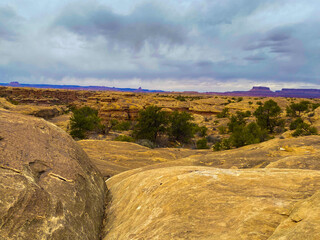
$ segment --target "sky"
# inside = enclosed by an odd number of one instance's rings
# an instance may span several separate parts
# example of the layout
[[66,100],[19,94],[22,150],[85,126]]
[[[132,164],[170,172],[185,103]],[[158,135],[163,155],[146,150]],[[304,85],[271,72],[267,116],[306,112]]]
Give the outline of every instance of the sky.
[[320,0],[169,0],[165,1],[125,0],[0,0],[0,79],[2,83],[16,81],[21,83],[90,85],[114,87],[124,87],[178,91],[223,91],[248,90],[253,86],[267,86],[274,90],[285,88],[320,88]]

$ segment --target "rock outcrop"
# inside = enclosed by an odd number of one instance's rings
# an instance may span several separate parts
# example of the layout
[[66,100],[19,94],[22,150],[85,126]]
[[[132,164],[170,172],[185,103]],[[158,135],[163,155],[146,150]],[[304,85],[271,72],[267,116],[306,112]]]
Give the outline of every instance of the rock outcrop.
[[[169,167],[143,171],[129,176],[124,173],[115,176],[106,181],[112,197],[112,203],[107,210],[107,220],[104,230],[104,240],[146,239],[215,239],[260,240],[267,239],[274,234],[272,239],[318,239],[320,230],[319,219],[319,208],[320,200],[318,196],[310,197],[320,188],[320,172],[308,170],[268,169],[219,169],[206,167],[189,166],[185,167]],[[301,232],[306,232],[308,238],[304,238]],[[300,233],[300,238],[293,234]],[[289,236],[282,238],[276,236]],[[302,230],[305,226],[306,230]]]
[[105,178],[118,174],[125,171],[150,165],[173,161],[183,158],[195,155],[200,155],[202,156],[212,151],[208,150],[195,150],[179,148],[160,148],[152,149],[133,143],[116,141],[94,140],[82,140],[78,142],[88,155],[92,161],[99,169]]
[[100,232],[104,211],[106,188],[101,174],[90,161],[85,153],[76,142],[61,129],[41,119],[12,113],[0,109],[0,212],[0,238],[8,240],[13,239],[54,239],[58,240],[69,239],[99,239]]

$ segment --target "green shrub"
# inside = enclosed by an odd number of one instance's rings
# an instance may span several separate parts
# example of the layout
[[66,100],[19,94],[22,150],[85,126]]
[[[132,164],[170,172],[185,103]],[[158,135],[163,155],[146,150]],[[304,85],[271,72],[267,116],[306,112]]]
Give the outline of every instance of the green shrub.
[[201,126],[196,125],[195,127],[194,125],[194,134],[195,132],[198,136],[203,137],[205,137],[207,134],[207,129],[208,131],[207,127],[203,126],[199,127]]
[[288,106],[287,106],[286,110],[287,114],[287,116],[295,117],[299,116],[300,117],[302,112],[304,112],[308,110],[310,102],[308,101],[302,101],[298,103],[293,103]]
[[250,123],[246,126],[239,126],[235,128],[231,136],[230,137],[231,144],[232,146],[237,148],[243,146],[257,143],[262,142],[268,139],[268,135],[266,131],[266,130],[261,129],[256,123],[252,122],[253,123]]
[[222,135],[227,133],[227,127],[222,125],[218,127],[219,134],[223,134]]
[[209,149],[209,146],[207,144],[207,139],[205,138],[203,138],[199,140],[196,142],[197,149]]
[[243,97],[238,97],[237,102],[241,102],[243,99]]
[[299,124],[296,129],[292,134],[292,136],[296,137],[299,136],[316,135],[317,135],[318,132],[316,128],[311,126],[311,125],[308,124],[303,122],[304,123]]
[[119,122],[115,124],[112,128],[113,130],[120,131],[126,131],[130,130],[131,126],[131,122],[129,121],[121,121],[123,122]]
[[312,109],[313,111],[319,107],[320,105],[320,103],[312,103]]
[[113,140],[116,141],[130,142],[134,142],[134,138],[133,138],[129,136],[124,135],[120,135],[118,136]]
[[218,151],[223,150],[227,150],[231,148],[231,141],[227,138],[223,139],[221,140],[223,141],[220,141],[215,144],[214,143],[213,150]]
[[298,128],[298,126],[302,124],[303,122],[304,121],[300,118],[297,118],[297,119],[292,122],[291,122],[290,126],[290,130],[294,130]]
[[175,98],[179,101],[186,101],[186,98],[184,96],[180,96],[180,95]]
[[5,99],[12,104],[14,105],[18,105],[19,103],[17,100],[10,98]]
[[193,118],[191,114],[184,111],[183,112],[173,111],[169,116],[169,126],[167,129],[168,134],[171,140],[186,143],[190,142],[191,139],[194,135],[194,128],[202,129],[200,127],[196,126],[191,122]]
[[236,127],[243,126],[246,124],[245,118],[247,117],[247,113],[239,111],[238,112],[237,110],[236,115],[232,115],[230,119],[230,122],[227,124],[229,132],[233,132]]
[[250,117],[252,115],[250,111],[248,109],[244,114],[245,117]]
[[147,147],[152,149],[156,147],[156,144],[153,142],[147,139],[139,139],[137,142],[137,144]]
[[134,132],[133,134],[136,139],[148,139],[149,141],[156,142],[156,140],[159,134],[165,132],[168,121],[168,117],[166,112],[161,111],[161,108],[156,106],[149,106],[145,109],[140,111],[137,119],[137,123],[135,127]]
[[280,125],[283,124],[280,120],[279,122],[279,116],[281,112],[281,110],[277,103],[271,99],[267,101],[262,105],[261,104],[255,112],[254,111],[254,115],[257,119],[257,122],[259,126],[263,129],[267,129],[270,133],[273,133],[275,127]]
[[101,120],[98,116],[98,111],[92,108],[86,106],[78,109],[73,109],[72,111],[73,115],[70,119],[70,129],[71,127],[70,135],[74,138],[84,139],[85,138],[88,131],[92,131],[96,130],[97,131],[101,130],[102,126],[101,125]]
[[219,118],[225,118],[229,116],[229,109],[227,108],[225,108],[221,111],[223,112],[218,113],[217,116]]
[[222,141],[221,140],[220,136],[210,135],[209,134],[206,138],[208,142],[216,144],[215,143]]

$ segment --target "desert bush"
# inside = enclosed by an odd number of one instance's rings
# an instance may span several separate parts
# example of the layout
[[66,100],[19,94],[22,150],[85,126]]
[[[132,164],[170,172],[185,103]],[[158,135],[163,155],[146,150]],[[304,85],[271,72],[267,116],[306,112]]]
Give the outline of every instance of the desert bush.
[[228,128],[225,126],[222,125],[218,127],[219,134],[221,134],[222,135],[227,133]]
[[243,97],[238,97],[237,102],[241,102],[243,99]]
[[293,103],[288,106],[287,106],[286,110],[287,114],[287,116],[296,117],[300,117],[302,112],[308,111],[309,106],[310,102],[308,101],[302,101],[298,103]]
[[217,116],[219,118],[225,118],[229,116],[229,109],[227,108],[225,108],[221,111],[223,112],[218,113]]
[[319,107],[320,105],[320,103],[312,103],[312,109],[313,111]]
[[227,150],[231,148],[231,143],[230,139],[226,138],[224,139],[221,140],[223,141],[220,141],[214,144],[213,146],[213,150],[218,151],[223,150]]
[[251,113],[250,111],[246,112],[237,111],[236,114],[231,116],[230,119],[229,123],[227,124],[229,132],[233,132],[236,127],[245,126],[246,124],[245,118],[251,115]]
[[303,123],[299,124],[295,131],[292,134],[292,136],[296,137],[299,136],[316,135],[318,134],[318,132],[316,128],[306,123]]
[[18,101],[12,98],[7,98],[6,100],[12,104],[14,105],[18,105],[20,103]]
[[260,105],[253,115],[257,118],[257,124],[263,129],[267,129],[270,133],[274,133],[274,128],[282,123],[279,118],[279,116],[281,112],[281,110],[277,103],[271,99],[267,101],[262,105]]
[[86,135],[88,131],[95,131],[93,130],[99,131],[103,128],[101,124],[101,120],[98,116],[98,111],[92,108],[86,106],[78,109],[73,108],[72,112],[72,116],[70,119],[70,130],[71,128],[70,134],[73,138],[77,138],[82,139],[86,138]]
[[205,138],[203,138],[199,140],[196,142],[196,145],[197,149],[209,149],[209,146],[207,144],[207,139]]
[[291,122],[290,126],[290,130],[294,130],[297,129],[298,126],[304,122],[301,118],[298,118],[296,119],[292,122]]
[[186,101],[186,98],[184,96],[180,96],[180,95],[175,98],[179,101]]
[[167,129],[168,134],[171,140],[185,143],[190,142],[191,139],[194,135],[194,128],[196,128],[200,130],[198,131],[204,131],[203,129],[201,130],[201,127],[195,125],[191,122],[193,118],[191,114],[186,112],[182,112],[174,111],[169,116],[169,125]]
[[134,138],[131,137],[126,135],[121,135],[117,136],[114,140],[115,141],[130,142],[134,142]]
[[230,137],[230,141],[232,146],[237,148],[243,146],[257,143],[262,142],[268,139],[268,135],[266,130],[260,128],[257,123],[252,122],[245,126],[240,126],[236,127]]
[[148,139],[149,141],[156,142],[157,137],[160,133],[164,133],[166,131],[166,127],[168,122],[168,117],[166,112],[161,111],[161,108],[156,106],[149,106],[145,109],[140,111],[137,119],[137,123],[134,130],[133,136],[137,139]]
[[209,122],[211,119],[212,118],[204,117],[204,121],[207,122]]
[[206,126],[201,126],[201,127],[197,125],[195,125],[194,128],[194,133],[201,137],[205,137],[207,134],[207,130],[208,130]]
[[113,126],[112,127],[113,130],[120,131],[126,131],[130,130],[131,126],[131,122],[129,121],[121,121],[123,122],[118,122]]
[[147,139],[139,139],[136,143],[138,144],[152,149],[156,147],[156,144],[153,142]]
[[220,136],[213,135],[209,135],[207,137],[206,136],[207,142],[215,144],[216,143],[221,141],[221,140]]

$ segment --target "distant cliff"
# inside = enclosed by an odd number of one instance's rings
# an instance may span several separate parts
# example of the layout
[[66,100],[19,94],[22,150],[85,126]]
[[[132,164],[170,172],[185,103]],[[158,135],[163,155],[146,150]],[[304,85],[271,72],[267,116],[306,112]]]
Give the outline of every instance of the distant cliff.
[[89,86],[69,85],[60,85],[40,84],[21,84],[18,82],[12,82],[8,83],[0,83],[0,86],[13,87],[23,87],[34,88],[57,89],[76,90],[97,91],[111,91],[132,92],[164,92],[160,90],[154,90],[142,89],[140,86],[138,89],[130,88],[117,88],[113,87],[97,86]]
[[[246,96],[269,97],[281,97],[304,98],[320,98],[320,89],[296,89],[284,88],[281,90],[271,91],[269,87],[259,86],[254,86],[248,91],[241,91],[219,92],[206,92],[202,94],[215,95],[240,96]],[[96,91],[107,91],[130,92],[144,93],[153,92],[167,92],[160,90],[154,90],[142,89],[140,86],[138,89],[128,88],[120,88],[101,86],[90,86],[68,85],[60,85],[38,84],[21,84],[18,82],[13,82],[9,83],[0,83],[0,87],[2,86],[7,87],[30,88],[53,89],[75,90]],[[201,94],[201,93],[194,91],[186,91],[182,94]],[[180,92],[170,92],[173,93],[182,93]]]
[[221,92],[208,92],[205,94],[216,94],[220,95],[239,96],[249,96],[268,97],[281,97],[302,98],[320,98],[320,89],[294,89],[284,88],[280,90],[274,92],[269,89],[271,88],[259,86],[254,86],[251,90],[247,91],[238,91],[219,93]]

